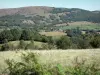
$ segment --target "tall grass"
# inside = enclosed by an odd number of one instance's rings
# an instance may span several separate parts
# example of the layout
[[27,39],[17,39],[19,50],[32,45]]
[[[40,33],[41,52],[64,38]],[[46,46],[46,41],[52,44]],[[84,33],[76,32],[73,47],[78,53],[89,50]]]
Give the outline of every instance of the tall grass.
[[[6,60],[6,65],[7,63],[8,67],[7,69],[9,73],[7,74],[12,75],[100,75],[100,67],[99,63],[95,62],[97,61],[90,63],[87,64],[86,61],[88,60],[84,59],[81,59],[78,57],[75,58],[72,63],[74,65],[64,66],[60,65],[62,64],[56,64],[55,66],[51,67],[51,65],[47,66],[49,65],[45,65],[40,63],[39,64],[38,57],[35,53],[31,53],[31,52],[27,54],[22,54],[21,59],[23,61],[17,62],[14,60]],[[65,64],[67,64],[66,62]]]

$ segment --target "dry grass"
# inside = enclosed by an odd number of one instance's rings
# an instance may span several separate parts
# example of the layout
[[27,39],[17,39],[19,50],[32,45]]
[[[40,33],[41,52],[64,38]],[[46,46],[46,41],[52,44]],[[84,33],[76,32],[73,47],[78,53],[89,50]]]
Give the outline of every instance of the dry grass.
[[50,32],[40,32],[41,35],[52,36],[61,36],[66,35],[66,33],[57,31],[54,31]]
[[67,23],[59,24],[56,25],[57,29],[58,29],[58,28],[63,30],[70,29],[76,29],[78,27],[83,30],[100,30],[100,24],[99,23],[95,23],[84,21],[76,21],[78,22],[72,22],[67,24],[69,25],[65,24]]
[[[74,22],[68,23],[68,24],[73,26],[74,24],[74,26],[87,25],[92,25],[97,23],[95,23],[84,21],[76,21],[78,22]],[[61,23],[63,24],[57,24],[54,26],[66,26],[67,24],[65,23]]]
[[96,23],[94,23],[85,21],[81,21],[77,22],[73,22],[68,24],[71,25],[91,25],[92,23],[92,25]]
[[41,51],[37,50],[32,51],[32,50],[25,51],[21,51],[15,52],[17,51],[12,51],[0,52],[0,67],[5,68],[6,66],[5,62],[4,61],[4,60],[9,59],[15,59],[16,61],[20,61],[20,59],[21,53],[32,52],[36,53],[38,56],[38,58],[39,62],[43,64],[48,64],[46,65],[51,64],[53,66],[57,64],[58,63],[62,64],[63,65],[71,65],[71,64],[75,57],[78,57],[83,59],[83,58],[87,60],[87,63],[92,63],[95,59],[96,62],[100,63],[100,49],[95,50],[97,49],[90,49],[92,50],[89,49],[87,50],[45,50]]
[[[22,15],[24,14],[25,15],[30,14],[34,15],[38,15],[45,16],[45,14],[48,14],[53,8],[52,7],[40,6],[34,6],[32,7],[31,5],[30,7],[26,7],[16,8],[17,9],[13,8],[5,9],[0,9],[0,16],[11,15],[18,13]],[[44,12],[45,12],[45,13],[44,14]]]
[[[34,41],[34,45],[40,48],[41,48],[42,44],[45,44],[42,42]],[[8,43],[16,47],[17,46],[18,46],[20,41],[12,41]],[[23,41],[27,44],[28,44],[32,41]]]

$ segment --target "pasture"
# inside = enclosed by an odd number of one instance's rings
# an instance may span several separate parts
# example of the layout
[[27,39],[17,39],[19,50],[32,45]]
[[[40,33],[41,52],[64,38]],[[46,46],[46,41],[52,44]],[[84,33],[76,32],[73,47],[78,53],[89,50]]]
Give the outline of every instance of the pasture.
[[68,23],[68,24],[67,26],[64,22],[64,24],[60,24],[56,25],[56,28],[59,29],[59,28],[63,30],[70,29],[76,29],[78,27],[82,30],[100,30],[100,24],[99,23],[95,23],[83,21],[79,21],[81,22],[74,22]]
[[72,65],[72,63],[73,63],[75,58],[78,57],[81,61],[81,59],[85,59],[87,63],[87,64],[95,62],[98,63],[100,63],[100,49],[93,49],[79,50],[73,50],[69,49],[71,50],[41,50],[43,51],[37,50],[33,50],[35,51],[30,50],[26,51],[22,50],[17,51],[19,52],[15,51],[10,51],[0,52],[0,70],[1,70],[7,67],[4,61],[7,59],[14,59],[16,61],[20,61],[20,57],[22,53],[33,52],[37,54],[38,60],[40,63],[52,66],[59,64],[62,64],[63,66],[67,65],[65,66]]
[[66,33],[58,31],[54,31],[50,32],[40,32],[41,35],[50,36],[62,36],[66,35]]

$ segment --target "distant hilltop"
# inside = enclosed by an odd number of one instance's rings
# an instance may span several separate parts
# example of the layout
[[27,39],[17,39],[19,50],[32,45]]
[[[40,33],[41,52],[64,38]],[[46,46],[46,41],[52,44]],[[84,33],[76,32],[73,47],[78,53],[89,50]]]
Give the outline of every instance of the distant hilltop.
[[26,26],[29,25],[39,25],[46,26],[51,25],[49,26],[53,25],[66,23],[68,26],[68,22],[79,21],[85,21],[97,23],[100,23],[100,11],[92,11],[76,8],[58,8],[54,7],[40,6],[30,6],[28,7],[13,8],[1,9],[0,10],[0,24],[3,26],[8,26],[6,25],[15,26],[13,25],[17,26],[21,26],[26,24]]
[[[70,12],[77,12],[78,13],[80,10],[87,11],[87,10],[79,9],[79,8],[70,8],[69,10],[68,8],[55,8],[55,7],[48,7],[48,6],[29,6],[29,7],[20,7],[20,8],[5,8],[5,9],[0,9],[0,16],[5,16],[5,15],[14,15],[14,14],[20,14],[20,15],[36,15],[37,14],[37,15],[43,15],[48,13],[50,13],[54,11],[55,13],[70,13]],[[100,13],[100,11],[98,11],[96,10],[96,11],[93,11],[94,13]],[[92,12],[92,11],[91,12]]]

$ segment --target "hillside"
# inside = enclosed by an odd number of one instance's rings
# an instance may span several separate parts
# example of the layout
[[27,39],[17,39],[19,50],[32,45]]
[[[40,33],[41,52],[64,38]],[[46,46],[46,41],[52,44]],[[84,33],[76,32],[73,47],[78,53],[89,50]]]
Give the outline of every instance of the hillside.
[[53,7],[39,6],[32,6],[28,7],[14,8],[4,9],[0,9],[0,28],[3,28],[8,27],[6,28],[10,27],[9,28],[21,27],[23,28],[28,27],[33,28],[37,30],[41,29],[44,30],[55,30],[54,28],[56,24],[61,24],[66,23],[67,26],[69,24],[67,23],[78,21],[86,21],[96,23],[100,23],[100,12],[98,11],[90,11],[77,8],[57,8]]
[[0,10],[0,16],[11,15],[17,14],[24,15],[37,15],[35,14],[40,15],[44,15],[44,13],[48,13],[54,8],[50,7],[46,7],[44,6],[38,7],[40,6],[33,6],[35,7],[29,6],[31,7],[25,7],[15,8],[1,9]]

